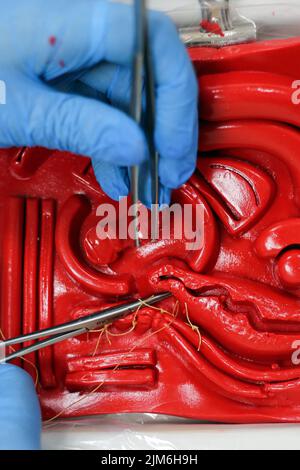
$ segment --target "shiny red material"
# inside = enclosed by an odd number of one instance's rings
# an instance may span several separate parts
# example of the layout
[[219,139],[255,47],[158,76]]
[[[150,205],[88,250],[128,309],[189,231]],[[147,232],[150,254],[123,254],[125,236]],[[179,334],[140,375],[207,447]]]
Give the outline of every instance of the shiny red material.
[[174,193],[174,202],[192,204],[194,212],[200,205],[204,218],[203,244],[200,250],[187,251],[186,240],[176,240],[151,242],[146,238],[138,250],[130,240],[97,239],[96,228],[99,221],[96,210],[100,203],[110,202],[96,182],[89,159],[43,149],[10,149],[0,151],[0,192],[1,328],[6,338],[74,319],[129,298],[169,290],[174,295],[160,305],[161,309],[145,307],[101,331],[91,332],[31,355],[21,364],[35,377],[34,363],[39,371],[39,393],[45,418],[121,412],[142,412],[161,413],[222,422],[244,423],[267,422],[300,422],[300,368],[299,364],[300,318],[300,169],[299,160],[300,138],[300,107],[295,104],[293,83],[300,77],[300,38],[287,40],[226,47],[222,49],[196,48],[190,52],[199,76],[201,122],[197,170],[188,183]]

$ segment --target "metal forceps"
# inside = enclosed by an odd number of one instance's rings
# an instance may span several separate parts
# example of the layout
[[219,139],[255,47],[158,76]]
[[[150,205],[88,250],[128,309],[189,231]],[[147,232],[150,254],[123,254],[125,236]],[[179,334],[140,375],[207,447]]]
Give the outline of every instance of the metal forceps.
[[70,322],[36,332],[16,337],[16,338],[6,340],[0,343],[0,347],[4,349],[10,346],[30,341],[38,340],[42,338],[48,338],[32,345],[14,352],[4,358],[0,359],[0,363],[8,362],[16,358],[22,357],[30,353],[52,345],[70,338],[78,336],[89,331],[94,330],[104,325],[129,313],[132,313],[144,305],[152,305],[169,297],[171,293],[161,293],[145,299],[139,300],[101,311]]
[[[152,236],[153,240],[158,238],[158,215],[159,193],[159,175],[158,171],[159,161],[159,156],[156,150],[154,140],[155,118],[155,84],[151,54],[148,36],[146,0],[134,0],[135,30],[135,45],[133,67],[132,96],[131,99],[131,116],[141,128],[143,124],[143,80],[145,75],[146,106],[145,121],[145,131],[147,139],[150,156],[152,188],[152,208],[154,212],[153,217]],[[134,207],[134,230],[136,247],[140,247],[138,219],[139,183],[140,170],[138,166],[131,168],[131,194]]]

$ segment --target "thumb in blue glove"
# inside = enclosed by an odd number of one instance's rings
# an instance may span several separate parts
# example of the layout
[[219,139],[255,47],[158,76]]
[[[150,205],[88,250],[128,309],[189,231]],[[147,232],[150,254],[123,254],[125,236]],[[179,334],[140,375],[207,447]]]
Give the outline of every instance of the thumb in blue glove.
[[40,448],[41,423],[40,409],[37,397],[31,377],[21,369],[13,365],[5,364],[0,366],[0,450],[36,450]]
[[[147,146],[143,133],[125,113],[130,99],[131,68],[135,33],[132,7],[105,0],[15,0],[1,0],[2,25],[0,31],[0,79],[5,81],[7,88],[7,104],[0,107],[0,147],[19,146],[42,146],[69,151],[91,157],[97,179],[109,196],[115,199],[128,194],[129,187],[128,166],[140,164],[148,158]],[[155,137],[156,146],[161,156],[159,173],[163,188],[161,203],[169,202],[171,189],[179,186],[187,180],[195,168],[197,148],[197,85],[192,65],[171,21],[161,13],[149,12],[149,29],[156,84],[157,115]],[[150,182],[148,176],[146,194],[150,195]]]

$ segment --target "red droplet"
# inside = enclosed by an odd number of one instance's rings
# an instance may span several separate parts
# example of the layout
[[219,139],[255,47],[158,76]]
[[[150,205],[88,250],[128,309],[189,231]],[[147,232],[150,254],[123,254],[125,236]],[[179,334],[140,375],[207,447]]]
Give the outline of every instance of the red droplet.
[[55,45],[57,40],[55,36],[50,36],[48,40],[50,45],[53,46]]
[[65,63],[64,60],[60,60],[59,63],[60,67],[65,67]]
[[220,36],[224,37],[224,33],[218,23],[205,20],[200,23],[200,26],[207,32],[219,35]]

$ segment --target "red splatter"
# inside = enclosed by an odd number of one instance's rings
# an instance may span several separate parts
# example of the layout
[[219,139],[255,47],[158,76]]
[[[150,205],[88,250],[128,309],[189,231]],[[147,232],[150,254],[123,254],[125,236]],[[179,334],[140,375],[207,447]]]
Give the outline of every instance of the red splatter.
[[224,37],[224,33],[221,28],[219,24],[214,22],[210,22],[210,21],[205,20],[200,23],[200,26],[207,32],[219,35],[220,36]]
[[54,36],[50,36],[48,39],[50,45],[53,46],[56,44],[57,40],[58,39]]
[[65,63],[64,60],[60,60],[59,63],[60,67],[65,67]]

